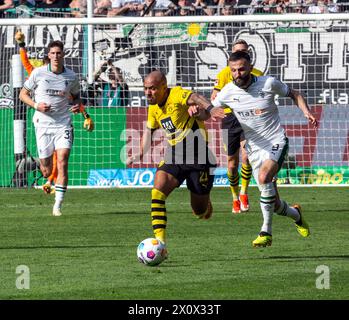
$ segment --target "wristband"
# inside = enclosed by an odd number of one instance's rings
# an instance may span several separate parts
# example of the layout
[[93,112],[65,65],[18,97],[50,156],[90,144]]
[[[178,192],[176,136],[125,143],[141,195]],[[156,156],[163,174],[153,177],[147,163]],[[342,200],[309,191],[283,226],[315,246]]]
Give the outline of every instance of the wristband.
[[36,111],[37,109],[39,105],[40,104],[36,102],[33,107]]
[[211,111],[214,107],[211,103],[206,109],[206,111],[211,112]]
[[83,115],[85,119],[90,118],[89,114],[85,111],[83,111]]

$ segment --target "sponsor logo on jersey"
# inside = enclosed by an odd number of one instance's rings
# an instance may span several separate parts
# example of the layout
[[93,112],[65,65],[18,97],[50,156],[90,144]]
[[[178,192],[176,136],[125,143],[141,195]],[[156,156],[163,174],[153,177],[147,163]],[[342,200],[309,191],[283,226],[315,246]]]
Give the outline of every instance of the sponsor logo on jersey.
[[252,110],[243,111],[239,111],[235,112],[242,118],[245,119],[252,118],[256,116],[258,116],[264,113],[266,111],[262,109],[250,109]]
[[66,94],[66,92],[62,90],[46,89],[46,93],[51,96],[65,96]]
[[260,115],[265,112],[264,111],[263,109],[255,109],[254,111],[255,115]]

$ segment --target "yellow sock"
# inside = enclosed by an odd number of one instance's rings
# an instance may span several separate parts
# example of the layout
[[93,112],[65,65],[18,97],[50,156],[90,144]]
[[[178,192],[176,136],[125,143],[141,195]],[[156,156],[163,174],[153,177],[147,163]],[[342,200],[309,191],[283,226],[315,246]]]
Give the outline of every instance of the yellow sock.
[[243,163],[241,167],[241,189],[240,193],[243,194],[247,194],[247,190],[249,185],[252,174],[252,166],[251,168],[250,164],[245,164]]
[[227,174],[229,180],[231,192],[232,192],[233,200],[235,200],[239,199],[239,175],[237,171],[235,174],[231,174],[228,169]]
[[156,238],[165,243],[166,241],[166,228],[167,220],[165,202],[167,196],[160,191],[154,188],[153,187],[152,191],[151,214],[153,231]]

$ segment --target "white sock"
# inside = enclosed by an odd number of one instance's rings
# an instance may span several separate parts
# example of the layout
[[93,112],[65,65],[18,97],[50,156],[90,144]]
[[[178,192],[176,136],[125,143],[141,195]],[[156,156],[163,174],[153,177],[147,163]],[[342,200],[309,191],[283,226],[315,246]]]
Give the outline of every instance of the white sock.
[[286,202],[286,201],[280,199],[281,205],[280,203],[280,207],[275,211],[276,214],[284,216],[287,216],[291,218],[295,221],[297,221],[301,218],[300,217],[298,210],[294,208],[289,206]]
[[56,209],[61,208],[64,198],[65,193],[67,188],[67,186],[57,185],[55,187],[55,200],[54,209]]
[[276,191],[273,183],[271,182],[266,184],[260,185],[261,194],[260,199],[260,204],[263,216],[263,224],[261,230],[261,232],[265,232],[271,235],[272,233],[272,216],[274,211],[275,205],[276,195]]

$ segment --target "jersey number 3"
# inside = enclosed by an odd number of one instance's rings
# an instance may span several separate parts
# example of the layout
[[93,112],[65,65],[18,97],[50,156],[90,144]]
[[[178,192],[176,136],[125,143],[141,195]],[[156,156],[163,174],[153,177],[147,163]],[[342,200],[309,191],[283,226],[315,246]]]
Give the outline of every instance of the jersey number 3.
[[73,141],[73,130],[67,130],[63,131],[65,132],[64,138],[70,141]]

